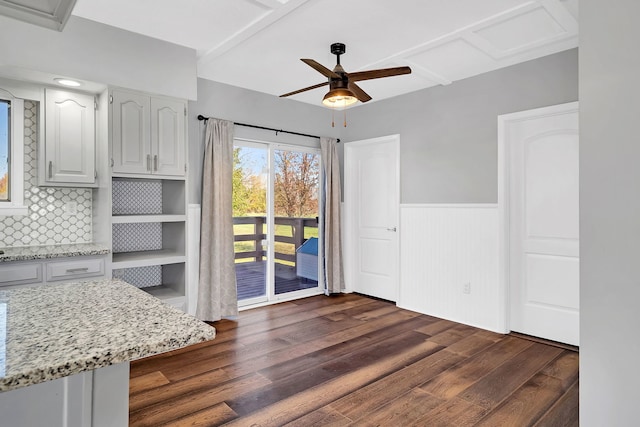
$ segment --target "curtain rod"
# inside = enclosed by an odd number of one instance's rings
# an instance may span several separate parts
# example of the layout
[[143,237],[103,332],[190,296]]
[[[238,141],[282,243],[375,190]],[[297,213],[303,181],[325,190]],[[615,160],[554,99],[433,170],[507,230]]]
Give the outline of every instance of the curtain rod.
[[[315,135],[306,134],[297,132],[284,130],[261,126],[241,123],[234,122],[235,125],[247,127],[260,129],[274,131],[276,132],[276,136],[279,133],[285,133],[290,134],[307,137],[316,138],[320,139],[320,137]],[[209,118],[202,115],[198,115],[197,118],[200,121],[207,121]],[[340,141],[340,139],[337,139],[338,144]]]

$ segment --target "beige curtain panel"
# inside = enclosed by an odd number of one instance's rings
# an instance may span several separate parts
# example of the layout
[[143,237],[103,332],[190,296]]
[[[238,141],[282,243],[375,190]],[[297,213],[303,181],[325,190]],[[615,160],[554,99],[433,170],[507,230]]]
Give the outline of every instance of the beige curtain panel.
[[326,196],[325,200],[324,225],[324,255],[325,275],[327,288],[326,294],[339,293],[344,289],[344,279],[342,255],[341,220],[341,189],[339,163],[337,149],[337,139],[322,137],[320,140],[322,156],[326,180],[325,191]]
[[233,133],[233,122],[211,118],[207,120],[205,143],[202,190],[202,205],[200,259],[200,276],[196,317],[202,320],[215,321],[238,314],[234,251],[234,240],[232,206]]

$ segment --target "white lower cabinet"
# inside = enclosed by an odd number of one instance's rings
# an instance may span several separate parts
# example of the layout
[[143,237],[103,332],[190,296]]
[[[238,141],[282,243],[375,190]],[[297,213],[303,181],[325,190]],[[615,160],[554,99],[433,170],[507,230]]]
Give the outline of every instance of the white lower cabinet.
[[67,261],[55,262],[50,262],[46,264],[46,281],[74,280],[74,279],[90,277],[100,277],[104,276],[105,270],[105,262],[104,258],[90,258],[88,259],[76,259]]
[[65,281],[83,280],[105,278],[105,256],[80,256],[78,257],[69,257],[32,261],[18,261],[3,263],[0,264],[0,287],[32,286]]
[[25,387],[0,393],[0,403],[1,425],[19,427],[45,426],[50,427],[93,427],[124,426],[128,425],[129,362],[125,362]]

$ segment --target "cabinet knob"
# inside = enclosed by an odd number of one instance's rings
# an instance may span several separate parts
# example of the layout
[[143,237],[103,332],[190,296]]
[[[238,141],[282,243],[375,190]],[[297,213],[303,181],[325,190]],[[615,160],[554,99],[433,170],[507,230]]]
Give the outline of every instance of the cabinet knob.
[[48,175],[49,179],[52,179],[53,175],[52,166],[52,161],[49,161],[48,168]]
[[154,171],[158,171],[158,155],[154,155]]
[[152,171],[151,166],[151,155],[148,154],[146,157],[147,164],[147,168],[146,169],[150,172]]

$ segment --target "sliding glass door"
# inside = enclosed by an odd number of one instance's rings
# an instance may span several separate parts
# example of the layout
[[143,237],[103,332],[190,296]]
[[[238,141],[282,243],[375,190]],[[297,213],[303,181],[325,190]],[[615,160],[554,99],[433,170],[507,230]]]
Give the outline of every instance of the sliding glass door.
[[319,254],[322,247],[320,228],[321,162],[319,150],[236,139],[234,154],[233,198],[237,285],[239,305],[243,306],[310,295],[321,292],[322,272]]
[[268,168],[269,164],[269,152],[267,144],[246,143],[234,145],[233,191],[234,239],[238,300],[244,305],[248,305],[262,302],[268,300],[267,287],[267,278],[268,258],[265,249],[268,228],[267,223],[268,211],[267,206],[269,182]]

